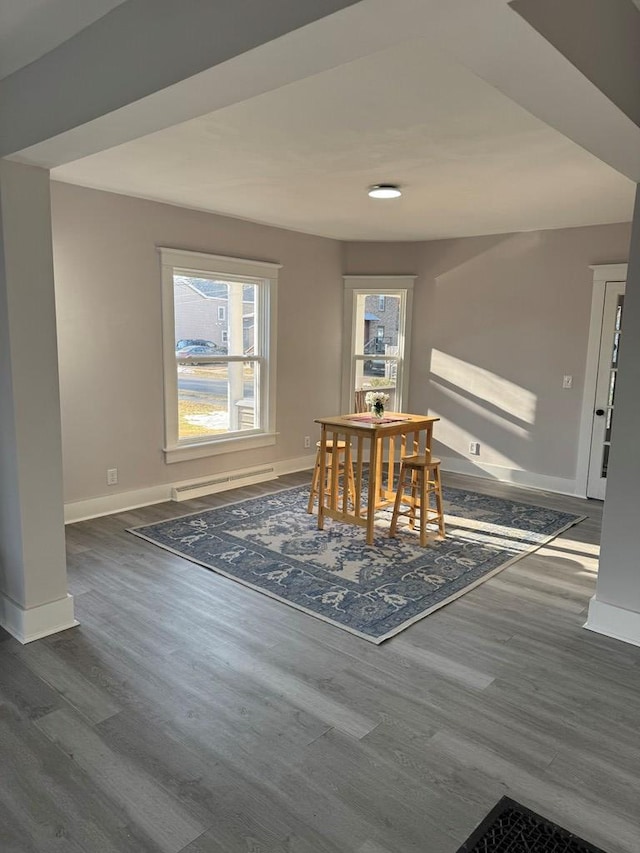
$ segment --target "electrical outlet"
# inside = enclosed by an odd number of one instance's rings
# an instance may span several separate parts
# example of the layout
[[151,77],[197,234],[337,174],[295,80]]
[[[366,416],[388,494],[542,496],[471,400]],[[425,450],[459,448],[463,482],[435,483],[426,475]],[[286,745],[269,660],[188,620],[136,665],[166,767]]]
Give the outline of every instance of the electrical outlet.
[[472,455],[479,456],[480,454],[480,443],[475,441],[469,443],[469,453]]
[[571,389],[572,387],[572,383],[573,379],[572,375],[564,375],[563,378],[562,388],[565,389]]
[[116,485],[118,482],[118,471],[116,467],[111,469],[107,469],[107,485]]
[[310,448],[311,444],[311,437],[309,436],[305,436],[304,439],[304,448]]

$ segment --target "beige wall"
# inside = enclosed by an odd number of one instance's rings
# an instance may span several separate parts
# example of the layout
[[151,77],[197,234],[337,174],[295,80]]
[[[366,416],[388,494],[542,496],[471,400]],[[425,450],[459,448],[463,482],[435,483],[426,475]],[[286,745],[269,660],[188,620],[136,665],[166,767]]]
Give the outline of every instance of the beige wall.
[[[314,416],[338,411],[342,337],[342,274],[417,274],[414,298],[409,409],[439,414],[438,453],[465,466],[532,472],[569,488],[574,477],[591,299],[591,264],[627,261],[630,226],[625,224],[415,243],[342,243],[205,213],[54,183],[52,196],[65,475],[65,501],[70,502],[176,482],[266,462],[278,462],[304,456],[303,435],[317,436]],[[279,285],[277,409],[277,446],[166,466],[163,454],[163,399],[160,274],[156,247],[161,245],[283,263]],[[106,468],[119,469],[119,485],[106,487]],[[470,439],[481,442],[478,460],[467,453]],[[562,390],[562,376],[573,375],[573,390]]]
[[[342,251],[340,243],[247,222],[53,182],[52,205],[63,434],[65,501],[70,502],[204,476],[269,461],[280,461],[310,454],[303,447],[303,435],[317,435],[313,417],[339,410],[342,325]],[[160,266],[156,246],[165,246],[281,263],[278,299],[277,444],[273,447],[166,465],[163,454],[163,398]],[[120,481],[116,487],[106,487],[106,469],[118,467]]]
[[[574,479],[591,301],[592,264],[627,261],[631,226],[621,224],[406,244],[353,243],[345,245],[345,273],[415,273],[409,406],[413,411],[429,410],[443,419],[436,429],[439,453],[469,466],[478,464],[525,471],[569,482]],[[481,455],[477,460],[468,453],[470,440],[481,442]],[[564,374],[573,375],[573,389],[561,389]]]

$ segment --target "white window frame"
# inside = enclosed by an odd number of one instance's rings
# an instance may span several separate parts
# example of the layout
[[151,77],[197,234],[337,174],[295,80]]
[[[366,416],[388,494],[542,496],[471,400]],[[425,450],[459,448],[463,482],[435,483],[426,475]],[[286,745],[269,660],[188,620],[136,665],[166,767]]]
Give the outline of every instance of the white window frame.
[[355,355],[356,335],[359,331],[356,327],[357,318],[355,308],[357,297],[361,295],[391,295],[400,297],[398,348],[398,356],[378,356],[382,359],[395,362],[397,366],[396,383],[396,397],[397,407],[401,412],[405,409],[408,401],[411,335],[411,326],[413,291],[416,275],[374,275],[360,276],[348,275],[344,277],[344,339],[346,344],[343,354],[342,383],[342,412],[347,413],[353,411],[355,388],[356,360],[370,358],[370,355]]
[[[165,462],[171,463],[276,444],[276,392],[277,288],[279,264],[162,247],[158,247],[161,264],[165,421]],[[256,401],[261,425],[257,428],[198,439],[178,439],[178,385],[175,351],[174,273],[207,277],[213,276],[225,279],[257,284],[256,303],[256,314],[260,327],[256,329],[260,350],[252,356],[259,372],[259,397]],[[214,356],[207,360],[224,363],[234,360],[234,356]]]
[[222,322],[226,321],[226,308],[224,305],[220,305],[217,307],[218,321]]

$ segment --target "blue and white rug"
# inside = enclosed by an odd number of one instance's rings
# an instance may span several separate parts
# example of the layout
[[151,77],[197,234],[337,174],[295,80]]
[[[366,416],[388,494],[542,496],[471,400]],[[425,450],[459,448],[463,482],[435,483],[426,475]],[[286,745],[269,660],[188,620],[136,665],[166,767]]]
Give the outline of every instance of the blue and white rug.
[[376,517],[377,536],[372,546],[365,544],[365,528],[326,519],[324,531],[317,530],[317,516],[307,514],[308,487],[304,486],[130,530],[133,534],[222,575],[377,644],[463,594],[583,519],[584,517],[453,488],[444,488],[447,534],[445,540],[420,548],[417,531],[412,531],[400,521],[397,538],[388,539],[389,512],[379,512]]

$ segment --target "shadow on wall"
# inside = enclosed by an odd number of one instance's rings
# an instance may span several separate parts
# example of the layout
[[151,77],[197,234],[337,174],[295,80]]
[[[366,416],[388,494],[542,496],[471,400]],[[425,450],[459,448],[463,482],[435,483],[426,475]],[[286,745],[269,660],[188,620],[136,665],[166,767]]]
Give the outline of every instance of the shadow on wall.
[[[463,460],[486,476],[485,464],[570,478],[574,471],[590,300],[588,263],[577,262],[568,237],[552,232],[527,233],[442,241],[431,248],[421,271],[422,287],[416,295],[414,316],[422,319],[414,328],[414,353],[420,354],[412,363],[412,405],[442,418],[434,436],[438,454]],[[572,395],[562,391],[562,373],[575,375]],[[481,443],[480,459],[469,454],[470,441]]]
[[471,441],[479,441],[489,455],[491,464],[517,469],[526,455],[522,448],[531,440],[531,429],[535,422],[537,399],[531,392],[502,377],[439,350],[433,350],[431,354],[430,393],[430,410],[441,418],[440,431],[463,454]]

